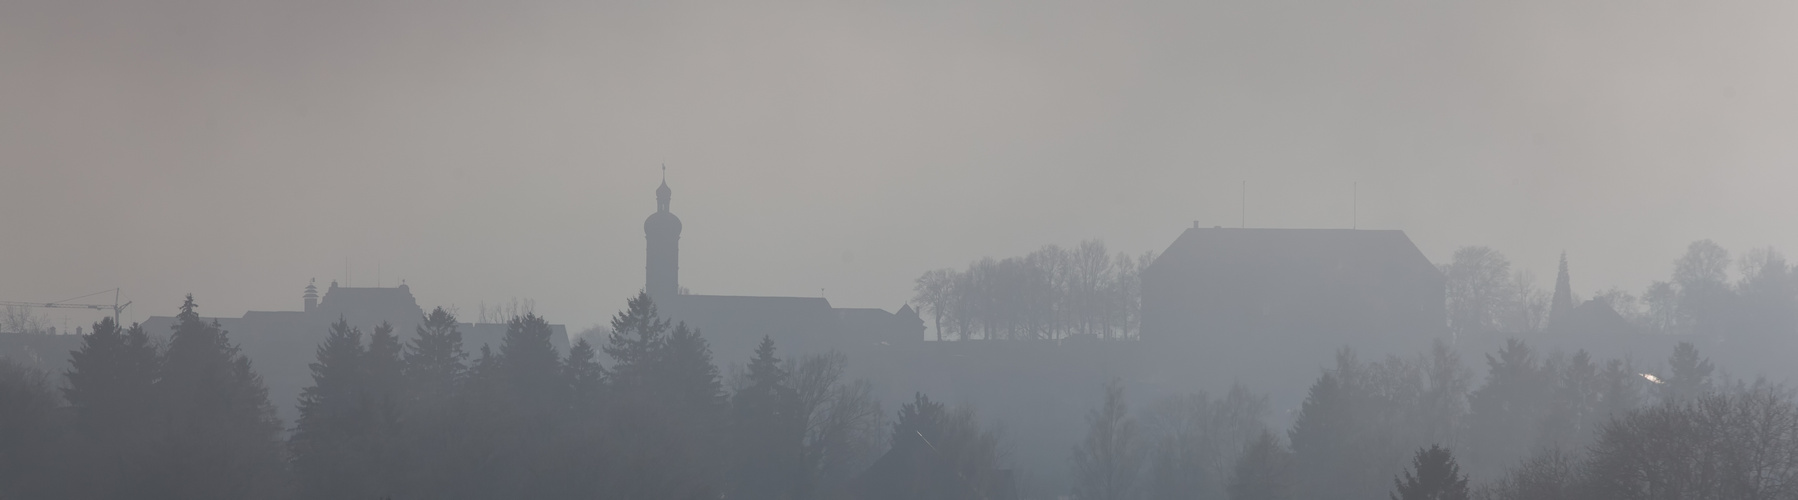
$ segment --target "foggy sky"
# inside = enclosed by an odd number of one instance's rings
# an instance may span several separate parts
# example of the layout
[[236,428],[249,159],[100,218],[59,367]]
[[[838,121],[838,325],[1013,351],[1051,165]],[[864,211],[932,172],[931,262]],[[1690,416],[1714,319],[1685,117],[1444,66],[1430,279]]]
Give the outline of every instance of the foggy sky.
[[344,280],[346,258],[357,287],[408,280],[423,306],[457,304],[467,320],[478,303],[530,297],[550,320],[577,328],[603,321],[643,284],[644,221],[665,161],[683,231],[680,279],[697,294],[826,296],[838,307],[899,307],[920,272],[1097,236],[1122,252],[1160,251],[1191,224],[1347,228],[1357,181],[1360,228],[1404,229],[1433,262],[1470,243],[1494,246],[1550,286],[1558,253],[1567,250],[1580,295],[1615,285],[1639,294],[1693,239],[1710,238],[1735,251],[1770,244],[1797,253],[1798,77],[1798,6],[1788,2],[1559,1],[1467,2],[935,2],[225,1],[8,0],[0,3],[0,300],[52,300],[120,286],[133,304],[126,320],[173,313],[182,293],[195,292],[206,316],[298,309],[307,278]]

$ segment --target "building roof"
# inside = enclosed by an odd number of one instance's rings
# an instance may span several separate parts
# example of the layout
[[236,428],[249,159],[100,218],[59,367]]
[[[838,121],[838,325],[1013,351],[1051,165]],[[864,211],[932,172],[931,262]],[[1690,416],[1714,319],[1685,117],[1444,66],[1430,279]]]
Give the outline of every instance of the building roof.
[[[1398,230],[1190,228],[1158,256],[1143,275],[1143,338],[1256,338],[1328,339],[1333,343],[1364,337],[1435,335],[1443,326],[1443,274]],[[1312,337],[1331,331],[1327,337]]]
[[1382,271],[1425,271],[1440,277],[1440,273],[1401,230],[1226,228],[1189,228],[1157,258],[1150,268],[1152,273],[1200,269],[1221,271],[1227,268],[1264,275],[1331,274],[1348,276],[1377,274]]

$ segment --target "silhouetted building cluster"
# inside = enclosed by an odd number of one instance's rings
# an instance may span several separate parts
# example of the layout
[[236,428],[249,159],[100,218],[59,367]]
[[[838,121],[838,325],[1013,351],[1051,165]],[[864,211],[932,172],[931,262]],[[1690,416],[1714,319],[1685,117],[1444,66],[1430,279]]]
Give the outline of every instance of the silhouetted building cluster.
[[923,343],[925,325],[915,310],[906,304],[893,313],[875,308],[835,308],[823,297],[787,297],[696,295],[683,293],[678,279],[679,242],[682,226],[680,219],[670,212],[671,190],[665,181],[657,189],[657,211],[646,219],[644,227],[647,244],[646,281],[644,289],[653,299],[663,316],[699,329],[711,344],[715,357],[725,363],[748,359],[764,335],[796,352],[814,352],[832,349],[852,353],[903,343]]
[[[291,406],[304,386],[312,382],[309,366],[314,360],[315,350],[328,335],[330,324],[341,319],[367,333],[384,322],[393,326],[396,335],[408,338],[426,315],[407,284],[391,287],[346,287],[333,281],[321,296],[315,285],[309,283],[303,295],[303,309],[298,311],[249,311],[239,318],[206,318],[218,323],[251,359],[267,384],[271,400],[276,402],[284,419],[292,421]],[[463,345],[472,357],[485,345],[497,350],[508,325],[501,323],[463,323],[458,326],[464,337]],[[152,336],[167,336],[177,319],[169,316],[152,316],[141,324]],[[565,325],[551,325],[554,331],[550,341],[563,352],[570,346]]]

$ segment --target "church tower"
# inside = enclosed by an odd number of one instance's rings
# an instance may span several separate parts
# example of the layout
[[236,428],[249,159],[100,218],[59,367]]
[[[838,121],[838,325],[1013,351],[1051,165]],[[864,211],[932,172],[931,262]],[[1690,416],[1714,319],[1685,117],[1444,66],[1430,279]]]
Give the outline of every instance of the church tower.
[[306,287],[303,295],[304,307],[304,312],[313,312],[317,306],[319,298],[315,284],[317,279],[312,279]]
[[657,192],[657,212],[648,217],[644,224],[647,242],[646,291],[659,306],[669,304],[678,293],[678,242],[682,226],[680,220],[669,211],[671,191],[666,182],[665,177]]

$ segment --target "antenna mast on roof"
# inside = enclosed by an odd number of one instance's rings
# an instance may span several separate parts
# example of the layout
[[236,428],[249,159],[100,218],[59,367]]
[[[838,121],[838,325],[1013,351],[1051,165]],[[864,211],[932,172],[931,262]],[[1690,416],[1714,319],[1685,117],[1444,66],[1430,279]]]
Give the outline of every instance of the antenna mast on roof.
[[1241,208],[1239,214],[1241,218],[1240,221],[1240,227],[1246,228],[1246,180],[1242,181],[1241,194]]
[[1354,182],[1352,185],[1353,198],[1352,196],[1352,222],[1351,229],[1358,229],[1358,182]]

